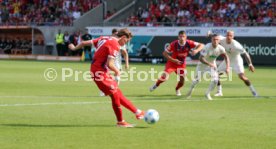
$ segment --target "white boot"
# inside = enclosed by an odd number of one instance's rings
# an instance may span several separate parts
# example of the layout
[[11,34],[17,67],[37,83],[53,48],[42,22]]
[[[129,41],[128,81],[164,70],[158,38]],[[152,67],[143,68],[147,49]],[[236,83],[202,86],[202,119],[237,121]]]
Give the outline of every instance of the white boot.
[[221,92],[217,92],[214,96],[216,97],[221,96],[223,96],[223,93]]
[[218,91],[217,92],[214,96],[218,97],[219,96],[223,96],[222,90],[222,86],[220,85],[218,86],[216,87],[218,87]]
[[152,92],[158,87],[154,84],[153,86],[149,88],[149,91]]
[[195,88],[190,88],[190,89],[186,96],[187,99],[190,99],[193,91],[194,89]]
[[189,91],[186,95],[186,98],[189,99],[190,99],[193,91],[195,87],[199,82],[199,80],[195,80],[194,82],[193,80],[191,87]]
[[181,90],[176,90],[176,96],[181,96],[182,95],[180,91]]
[[103,97],[106,95],[101,91],[100,92],[100,96]]
[[252,93],[254,97],[259,97],[259,96],[254,87],[252,86],[254,85],[250,85],[249,87],[251,92]]
[[209,100],[213,100],[210,94],[205,94],[205,97]]

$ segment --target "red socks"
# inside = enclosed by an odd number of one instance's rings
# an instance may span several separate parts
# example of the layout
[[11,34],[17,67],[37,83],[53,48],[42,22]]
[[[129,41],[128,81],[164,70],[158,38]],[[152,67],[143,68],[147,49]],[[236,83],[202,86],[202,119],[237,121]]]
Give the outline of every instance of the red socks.
[[184,84],[185,83],[179,82],[178,83],[176,87],[176,90],[179,90]]
[[118,122],[119,122],[123,121],[122,110],[120,106],[121,104],[126,108],[132,112],[135,113],[137,110],[137,108],[123,95],[120,89],[117,89],[119,90],[115,93],[111,95],[110,96],[112,100],[112,106]]
[[165,82],[167,78],[165,77],[167,76],[162,75],[160,79],[157,80],[156,84],[157,88],[161,83]]
[[122,93],[120,89],[119,88],[117,92],[120,96],[120,102],[122,105],[133,113],[135,113],[137,110],[137,108],[130,102],[131,101],[127,99]]
[[120,106],[120,99],[119,94],[115,93],[111,95],[110,96],[112,100],[112,106],[118,122],[119,122],[123,121],[122,110]]

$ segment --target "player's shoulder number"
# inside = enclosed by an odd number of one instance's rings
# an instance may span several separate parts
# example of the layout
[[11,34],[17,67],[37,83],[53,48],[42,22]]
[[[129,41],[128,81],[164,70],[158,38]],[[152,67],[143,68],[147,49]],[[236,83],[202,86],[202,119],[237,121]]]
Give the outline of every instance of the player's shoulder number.
[[112,40],[112,37],[106,36],[104,36],[100,39],[99,40],[97,45],[97,49],[94,51],[97,51],[106,41],[111,40]]

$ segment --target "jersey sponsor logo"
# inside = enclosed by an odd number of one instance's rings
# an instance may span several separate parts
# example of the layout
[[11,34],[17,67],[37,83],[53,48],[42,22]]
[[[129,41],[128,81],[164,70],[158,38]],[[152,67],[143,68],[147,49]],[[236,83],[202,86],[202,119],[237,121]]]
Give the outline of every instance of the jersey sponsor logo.
[[226,52],[230,54],[233,53],[234,50],[230,48],[228,48],[227,50],[226,48]]
[[216,59],[218,57],[215,55],[210,55],[209,57],[213,59]]

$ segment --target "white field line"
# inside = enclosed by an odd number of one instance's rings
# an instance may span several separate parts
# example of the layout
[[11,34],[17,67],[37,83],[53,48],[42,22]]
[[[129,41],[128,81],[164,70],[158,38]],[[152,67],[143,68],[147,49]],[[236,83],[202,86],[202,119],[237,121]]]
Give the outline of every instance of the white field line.
[[[37,103],[25,103],[7,104],[0,104],[0,107],[13,107],[30,106],[40,106],[57,105],[84,105],[101,104],[109,104],[112,102],[108,101],[93,101],[89,102],[55,102]],[[192,99],[186,100],[188,99],[183,98],[183,100],[179,99],[161,100],[155,100],[157,99],[151,100],[136,100],[131,102],[138,103],[146,103],[157,102],[162,103],[179,102],[201,102],[208,101],[206,102],[211,102],[213,101],[209,101],[203,98],[197,99]],[[215,101],[223,101],[232,100],[236,100],[255,99],[252,97],[250,98],[241,98],[243,99],[235,98],[223,98],[223,100],[218,99],[212,100]],[[227,100],[224,100],[225,99]]]

